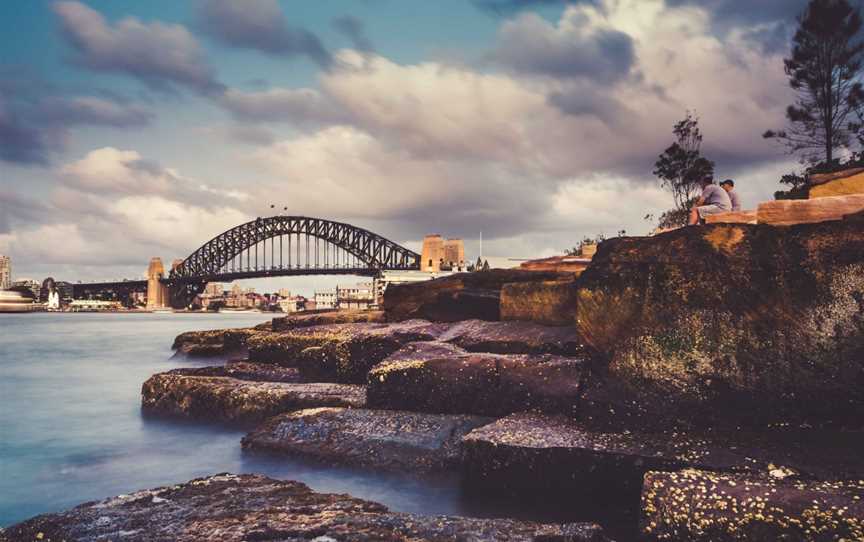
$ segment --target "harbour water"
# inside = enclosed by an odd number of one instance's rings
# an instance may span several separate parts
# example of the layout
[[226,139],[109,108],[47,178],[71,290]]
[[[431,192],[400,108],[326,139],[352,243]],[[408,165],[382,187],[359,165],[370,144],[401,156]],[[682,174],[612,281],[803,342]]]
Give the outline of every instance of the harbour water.
[[199,361],[172,356],[171,341],[181,331],[252,326],[268,319],[266,314],[94,314],[38,313],[0,316],[0,528],[38,514],[63,510],[81,503],[142,489],[166,485],[220,472],[255,472],[278,478],[299,480],[319,491],[345,493],[383,503],[393,510],[426,514],[446,514],[489,517],[516,517],[546,521],[602,519],[582,516],[588,511],[571,500],[555,500],[545,503],[502,503],[486,497],[464,497],[456,477],[428,479],[384,475],[240,453],[241,430],[147,418],[140,413],[140,386],[151,374],[177,367],[214,364],[213,360]]

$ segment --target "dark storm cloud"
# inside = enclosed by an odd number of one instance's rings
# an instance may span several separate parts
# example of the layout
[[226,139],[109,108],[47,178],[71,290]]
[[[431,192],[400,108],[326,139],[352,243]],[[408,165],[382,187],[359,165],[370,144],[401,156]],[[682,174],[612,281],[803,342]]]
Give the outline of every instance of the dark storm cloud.
[[364,24],[361,20],[353,16],[347,15],[333,19],[333,25],[338,31],[342,33],[350,39],[355,49],[366,52],[370,52],[374,51],[374,46],[366,33]]
[[580,77],[604,83],[610,83],[619,80],[628,74],[636,62],[633,40],[628,34],[610,28],[595,28],[587,18],[580,14],[574,16],[571,27],[566,28],[556,27],[536,15],[526,14],[504,24],[500,30],[498,44],[492,56],[495,61],[517,72],[561,78]]
[[315,34],[305,29],[289,25],[277,1],[273,0],[248,0],[241,2],[230,0],[200,0],[198,4],[197,17],[197,24],[206,33],[217,40],[231,46],[258,50],[270,54],[284,56],[305,56],[325,68],[333,62],[330,54]]
[[63,36],[75,51],[72,62],[95,71],[128,75],[136,78],[153,88],[168,89],[175,85],[185,86],[204,93],[222,90],[196,39],[181,25],[156,22],[145,23],[133,17],[125,18],[114,24],[109,23],[100,13],[76,1],[54,2],[53,8],[60,21]]

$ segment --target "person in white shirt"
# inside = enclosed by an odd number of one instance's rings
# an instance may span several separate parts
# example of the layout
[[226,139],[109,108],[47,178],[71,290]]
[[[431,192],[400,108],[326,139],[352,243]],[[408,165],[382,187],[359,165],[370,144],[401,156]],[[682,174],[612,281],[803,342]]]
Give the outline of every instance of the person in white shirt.
[[741,211],[742,207],[739,195],[734,189],[735,182],[731,179],[726,179],[720,183],[720,187],[722,187],[729,195],[732,207],[732,211],[735,212]]
[[713,183],[713,180],[709,175],[700,181],[703,190],[701,195],[697,200],[691,210],[688,225],[696,225],[707,216],[723,213],[731,211],[732,207],[731,201],[727,192],[723,189]]

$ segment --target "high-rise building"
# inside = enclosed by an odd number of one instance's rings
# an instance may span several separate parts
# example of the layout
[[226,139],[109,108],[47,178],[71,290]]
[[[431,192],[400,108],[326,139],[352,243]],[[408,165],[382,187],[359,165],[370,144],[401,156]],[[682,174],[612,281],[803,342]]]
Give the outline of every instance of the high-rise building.
[[0,255],[0,290],[7,289],[11,287],[11,260],[9,256]]

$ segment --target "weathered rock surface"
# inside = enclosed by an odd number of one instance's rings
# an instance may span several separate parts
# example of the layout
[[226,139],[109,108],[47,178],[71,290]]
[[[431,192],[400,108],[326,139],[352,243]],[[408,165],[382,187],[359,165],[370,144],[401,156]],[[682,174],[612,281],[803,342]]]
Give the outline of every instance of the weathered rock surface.
[[383,311],[330,311],[326,312],[293,314],[288,316],[274,318],[272,322],[272,331],[286,331],[298,328],[334,324],[357,323],[383,323],[385,320],[385,315]]
[[471,353],[453,345],[432,342],[409,344],[370,371],[367,386],[367,404],[372,408],[379,408],[420,412],[467,414],[498,416],[532,408],[553,412],[572,413],[577,403],[583,363],[576,359],[550,355],[510,355]]
[[504,284],[512,283],[556,280],[572,278],[572,273],[545,272],[518,270],[493,270],[485,272],[462,273],[430,281],[388,286],[384,294],[383,307],[388,321],[400,321],[418,318],[434,321],[451,322],[472,319],[496,321],[500,319],[500,293]]
[[425,540],[441,542],[453,540],[498,541],[554,540],[603,542],[607,540],[600,527],[590,524],[547,525],[501,519],[488,520],[441,516],[423,516],[390,512],[382,505],[344,495],[316,493],[300,482],[280,481],[256,475],[221,474],[172,486],[143,491],[85,504],[62,513],[38,516],[0,532],[0,542],[31,542],[39,540],[92,542],[110,540],[137,542],[165,541],[190,542],[210,541],[229,542],[272,540],[296,541],[311,540],[322,542],[335,540],[368,541],[407,541]]
[[[811,541],[864,540],[864,480],[824,482],[782,481],[772,477],[752,478],[735,475],[686,470],[682,472],[649,472],[645,477],[642,501],[641,533],[645,540],[708,541],[714,542],[748,540],[804,540]],[[776,468],[775,476],[783,476],[783,470]]]
[[590,256],[576,255],[578,256],[555,256],[547,258],[526,261],[520,264],[520,269],[533,271],[560,272],[571,273],[577,275],[584,271],[590,263]]
[[255,363],[242,360],[231,360],[222,366],[216,366],[173,369],[167,373],[172,374],[191,376],[230,377],[242,380],[262,382],[289,382],[298,383],[303,381],[297,368],[288,368],[272,364]]
[[730,223],[734,223],[757,224],[757,211],[753,210],[749,210],[747,211],[727,212],[714,215],[705,216],[705,221],[707,224]]
[[175,338],[172,348],[180,353],[192,356],[218,356],[238,352],[244,348],[248,338],[262,331],[254,328],[240,328],[236,329],[228,329],[186,332],[182,333]]
[[465,474],[472,485],[503,489],[514,493],[551,491],[582,495],[595,495],[635,507],[644,473],[650,470],[676,470],[691,466],[716,470],[746,470],[766,468],[768,463],[747,456],[733,447],[719,446],[707,439],[675,431],[653,434],[625,430],[617,432],[599,432],[567,417],[545,416],[534,413],[518,413],[474,430],[463,439],[465,458]]
[[284,366],[297,367],[305,381],[322,382],[364,383],[369,369],[409,342],[434,340],[447,329],[445,325],[415,320],[388,324],[338,324],[300,328],[286,332],[255,335],[248,343],[250,360],[257,362],[274,363]]
[[842,220],[845,215],[864,210],[864,193],[845,195],[835,195],[803,200],[779,200],[760,203],[758,207],[757,216],[759,224],[786,225],[813,223]]
[[580,336],[595,352],[596,376],[620,388],[619,400],[640,402],[646,421],[663,414],[697,420],[757,424],[771,421],[845,419],[857,423],[864,405],[864,227],[853,220],[782,228],[758,225],[715,225],[683,229],[649,238],[616,238],[603,243],[590,268],[580,276],[576,307]]
[[854,169],[837,172],[829,174],[814,174],[809,176],[809,198],[816,198],[854,194],[860,194],[864,193],[864,168],[854,168]]
[[505,284],[502,288],[500,306],[500,316],[502,321],[523,321],[552,326],[575,326],[575,318],[576,288],[573,280],[568,281],[546,281]]
[[247,424],[261,421],[274,415],[298,409],[328,406],[361,407],[365,404],[365,391],[362,386],[322,383],[255,382],[220,376],[191,376],[173,373],[161,373],[151,377],[142,385],[142,408],[146,413],[237,424]]
[[506,354],[554,354],[576,356],[584,354],[581,339],[575,327],[560,327],[546,326],[530,322],[491,322],[479,320],[468,320],[453,324],[437,338],[441,341],[453,344],[472,352],[480,352]]
[[309,458],[329,464],[340,464],[409,472],[418,472],[440,470],[456,467],[461,464],[461,438],[470,431],[493,420],[483,417],[422,414],[406,412],[335,408],[319,408],[286,413],[270,419],[243,438],[242,442],[244,450],[276,452]]

